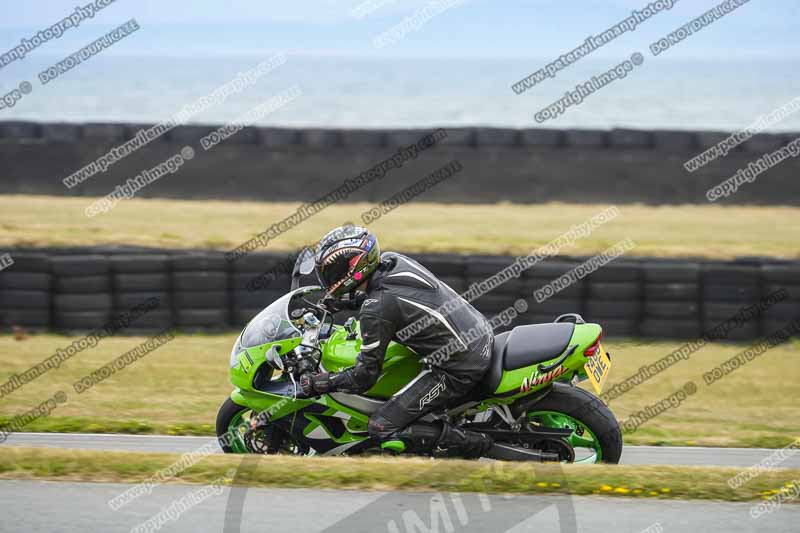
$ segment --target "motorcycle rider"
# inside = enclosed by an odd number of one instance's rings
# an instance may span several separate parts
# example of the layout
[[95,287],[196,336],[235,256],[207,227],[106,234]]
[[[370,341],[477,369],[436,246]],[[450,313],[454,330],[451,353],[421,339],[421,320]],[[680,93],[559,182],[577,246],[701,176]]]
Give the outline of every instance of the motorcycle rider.
[[[304,373],[299,380],[304,393],[311,396],[333,392],[361,394],[374,386],[381,373],[387,347],[392,340],[401,342],[422,357],[424,370],[369,417],[368,434],[385,449],[400,451],[408,449],[425,452],[436,449],[451,455],[469,458],[484,456],[521,459],[527,453],[514,447],[510,458],[508,446],[494,443],[492,438],[484,434],[465,430],[442,421],[422,422],[418,420],[430,413],[442,412],[461,403],[480,382],[490,364],[494,334],[485,317],[450,288],[417,262],[401,254],[381,251],[376,236],[363,227],[345,226],[333,230],[320,240],[315,253],[315,270],[321,284],[327,292],[328,304],[343,302],[345,294],[360,305],[358,315],[362,340],[361,350],[354,366],[337,373]],[[446,312],[442,309],[448,302],[456,309]],[[435,353],[446,355],[429,360],[425,357]]]

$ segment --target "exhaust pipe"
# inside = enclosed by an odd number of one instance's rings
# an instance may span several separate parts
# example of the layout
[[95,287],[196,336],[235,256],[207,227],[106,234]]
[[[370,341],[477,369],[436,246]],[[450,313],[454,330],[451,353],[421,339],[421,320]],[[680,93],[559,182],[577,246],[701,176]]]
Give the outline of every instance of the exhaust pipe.
[[559,455],[555,453],[512,446],[504,443],[494,443],[492,447],[488,452],[486,457],[498,460],[511,461],[557,462],[561,461]]

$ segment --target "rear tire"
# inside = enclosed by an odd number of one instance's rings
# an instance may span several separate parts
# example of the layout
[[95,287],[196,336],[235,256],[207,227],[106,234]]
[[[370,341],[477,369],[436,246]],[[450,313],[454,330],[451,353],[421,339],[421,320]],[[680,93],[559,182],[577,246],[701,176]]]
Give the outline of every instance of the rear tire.
[[565,384],[555,383],[550,393],[529,408],[529,412],[546,411],[558,412],[571,417],[587,427],[592,432],[599,443],[602,451],[601,463],[619,463],[622,451],[622,437],[619,425],[614,415],[600,399],[585,390]]

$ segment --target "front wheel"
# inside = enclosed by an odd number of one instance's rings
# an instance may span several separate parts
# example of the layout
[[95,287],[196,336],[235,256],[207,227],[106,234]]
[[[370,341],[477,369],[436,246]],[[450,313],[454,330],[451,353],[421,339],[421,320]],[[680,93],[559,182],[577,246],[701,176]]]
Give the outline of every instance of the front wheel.
[[295,442],[289,434],[275,424],[269,424],[264,428],[252,430],[250,420],[258,414],[250,408],[236,404],[229,396],[219,409],[216,421],[216,430],[219,444],[224,453],[288,454],[295,455],[304,455],[309,453],[309,449]]
[[224,453],[249,453],[245,440],[245,435],[250,416],[253,415],[253,411],[246,407],[237,405],[229,396],[219,409],[216,420],[216,432],[220,446]]
[[622,437],[619,425],[614,415],[600,399],[585,390],[567,384],[555,383],[552,389],[543,399],[531,406],[526,416],[533,425],[545,427],[571,429],[572,433],[566,440],[575,450],[575,462],[582,463],[602,462],[615,464],[619,462],[622,451]]

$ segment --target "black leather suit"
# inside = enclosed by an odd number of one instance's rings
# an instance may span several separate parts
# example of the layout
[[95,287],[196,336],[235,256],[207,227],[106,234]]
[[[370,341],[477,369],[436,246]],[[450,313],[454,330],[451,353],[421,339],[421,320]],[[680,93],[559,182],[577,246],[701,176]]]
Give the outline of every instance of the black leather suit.
[[[359,312],[362,341],[361,351],[354,366],[328,377],[330,390],[356,394],[363,393],[374,385],[381,373],[386,349],[390,341],[400,342],[415,351],[426,362],[425,369],[370,417],[369,435],[378,440],[386,440],[425,414],[443,410],[458,403],[480,382],[490,363],[493,335],[485,317],[450,288],[417,262],[400,254],[388,252],[381,255],[381,264],[369,279],[364,300]],[[442,309],[447,305],[456,309],[450,310]],[[413,324],[420,326],[403,330]]]

